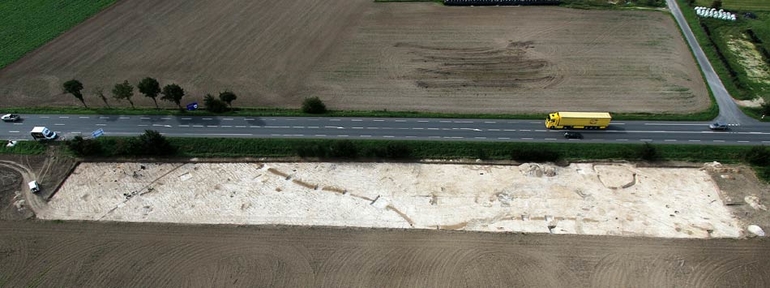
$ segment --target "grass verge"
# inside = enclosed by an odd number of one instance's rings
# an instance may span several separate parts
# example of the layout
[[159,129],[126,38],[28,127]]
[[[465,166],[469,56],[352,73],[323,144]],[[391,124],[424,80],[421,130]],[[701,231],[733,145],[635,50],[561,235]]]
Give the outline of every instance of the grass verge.
[[7,147],[8,140],[0,140],[0,154],[12,154],[33,155],[37,155],[42,154],[46,151],[47,147],[46,145],[33,141],[18,141],[14,147]]

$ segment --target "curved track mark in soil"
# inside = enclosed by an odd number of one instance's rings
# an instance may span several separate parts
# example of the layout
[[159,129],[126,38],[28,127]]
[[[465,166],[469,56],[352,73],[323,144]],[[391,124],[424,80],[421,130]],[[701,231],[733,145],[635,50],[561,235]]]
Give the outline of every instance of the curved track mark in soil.
[[591,287],[632,287],[636,286],[659,287],[676,287],[675,276],[680,269],[686,267],[678,267],[680,259],[675,258],[665,259],[659,257],[651,259],[636,254],[624,253],[614,253],[603,257],[596,265],[593,273],[591,277]]
[[0,166],[3,166],[7,168],[12,169],[20,173],[23,179],[22,184],[21,191],[26,202],[27,207],[31,210],[36,214],[41,211],[46,207],[46,202],[42,198],[37,195],[35,195],[26,187],[26,183],[33,180],[37,178],[37,174],[33,172],[30,168],[24,165],[11,161],[4,160],[0,160]]

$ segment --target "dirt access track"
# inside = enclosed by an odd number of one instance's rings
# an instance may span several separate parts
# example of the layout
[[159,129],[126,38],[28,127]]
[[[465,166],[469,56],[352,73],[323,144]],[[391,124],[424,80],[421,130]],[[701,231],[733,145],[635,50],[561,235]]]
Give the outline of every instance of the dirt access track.
[[[108,94],[112,86],[127,79],[134,84],[144,77],[155,77],[163,84],[178,83],[188,92],[183,102],[201,101],[204,95],[230,89],[239,95],[236,106],[298,107],[305,97],[319,96],[331,109],[390,110],[410,110],[479,113],[541,113],[559,110],[593,110],[619,112],[657,112],[686,113],[706,109],[710,101],[700,72],[673,19],[663,11],[612,11],[582,10],[553,7],[448,7],[435,3],[375,3],[370,0],[297,0],[273,1],[229,0],[126,0],[111,7],[6,68],[0,71],[0,106],[81,106],[74,97],[60,94],[62,82],[75,78],[84,83],[87,103],[92,106],[104,105],[92,92],[99,86]],[[138,106],[153,107],[152,101],[138,93],[133,97]]]

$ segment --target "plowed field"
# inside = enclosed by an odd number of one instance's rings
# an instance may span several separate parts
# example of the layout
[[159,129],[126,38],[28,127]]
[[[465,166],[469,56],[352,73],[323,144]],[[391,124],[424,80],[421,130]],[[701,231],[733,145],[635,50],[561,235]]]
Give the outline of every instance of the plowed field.
[[[447,7],[434,3],[375,3],[369,0],[299,0],[275,1],[221,0],[135,0],[120,2],[10,66],[0,71],[0,106],[81,105],[74,97],[61,94],[61,83],[74,77],[85,84],[86,102],[92,106],[103,105],[92,91],[100,86],[108,95],[113,85],[126,79],[134,83],[147,76],[158,78],[162,84],[179,83],[188,93],[183,102],[201,101],[205,94],[230,89],[239,95],[236,106],[297,107],[304,97],[320,96],[331,109],[410,110],[484,113],[545,112],[556,110],[592,110],[684,113],[708,108],[708,93],[692,56],[670,15],[656,11],[598,11],[545,7]],[[151,100],[137,93],[134,100],[139,106],[154,106]]]
[[675,240],[646,238],[534,235],[433,231],[365,230],[282,227],[187,226],[116,223],[0,222],[0,282],[9,287],[35,286],[84,287],[440,287],[766,287],[770,284],[770,243],[767,239],[735,240]]

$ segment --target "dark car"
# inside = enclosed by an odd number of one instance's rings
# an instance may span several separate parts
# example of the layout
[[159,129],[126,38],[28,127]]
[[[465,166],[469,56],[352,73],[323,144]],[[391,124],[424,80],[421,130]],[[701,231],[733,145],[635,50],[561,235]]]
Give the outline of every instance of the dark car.
[[22,118],[17,114],[7,114],[0,116],[0,119],[5,122],[15,122],[20,120]]
[[728,129],[728,125],[724,123],[720,122],[716,122],[709,125],[709,127],[710,130],[719,130],[721,131],[726,130]]
[[568,139],[583,139],[583,135],[581,133],[577,132],[565,132],[564,135],[565,138]]

